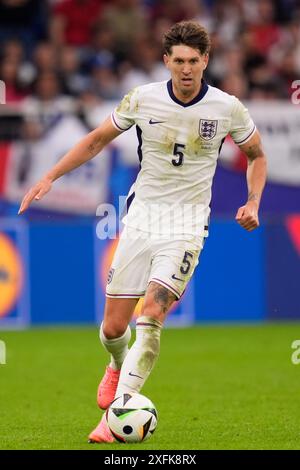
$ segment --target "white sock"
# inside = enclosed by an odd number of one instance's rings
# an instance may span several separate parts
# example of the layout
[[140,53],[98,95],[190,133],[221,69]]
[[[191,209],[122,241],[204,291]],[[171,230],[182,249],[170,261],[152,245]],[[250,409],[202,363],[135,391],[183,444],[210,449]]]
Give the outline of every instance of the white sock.
[[127,328],[125,332],[121,337],[110,339],[106,338],[103,331],[103,324],[102,322],[99,335],[101,342],[106,350],[111,354],[111,358],[110,367],[116,370],[121,369],[124,360],[129,350],[128,348],[128,344],[130,340],[131,336],[131,330],[129,326]]
[[115,395],[118,396],[124,393],[139,392],[147,379],[152,369],[159,354],[160,346],[160,336],[162,325],[158,320],[146,316],[142,316],[138,318],[136,325],[136,340],[130,349],[126,357],[122,366],[118,387]]

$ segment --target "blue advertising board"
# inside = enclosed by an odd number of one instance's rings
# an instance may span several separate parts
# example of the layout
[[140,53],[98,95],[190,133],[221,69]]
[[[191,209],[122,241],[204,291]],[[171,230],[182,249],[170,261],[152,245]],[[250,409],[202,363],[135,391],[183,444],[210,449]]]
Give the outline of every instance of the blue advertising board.
[[[0,328],[23,326],[29,324],[58,324],[101,323],[104,314],[106,280],[118,240],[98,240],[94,219],[81,220],[29,221],[18,219],[0,219]],[[259,322],[267,320],[300,319],[299,281],[300,277],[300,215],[294,214],[283,219],[263,223],[259,229],[249,233],[243,230],[234,220],[216,219],[210,223],[210,233],[200,257],[199,263],[182,299],[174,304],[167,321],[167,325],[176,327],[202,323],[229,322]],[[135,314],[141,313],[141,300]]]
[[280,221],[273,222],[268,225],[266,232],[267,239],[265,257],[267,288],[266,292],[267,312],[268,319],[277,320],[299,320],[300,316],[300,214],[293,214]]

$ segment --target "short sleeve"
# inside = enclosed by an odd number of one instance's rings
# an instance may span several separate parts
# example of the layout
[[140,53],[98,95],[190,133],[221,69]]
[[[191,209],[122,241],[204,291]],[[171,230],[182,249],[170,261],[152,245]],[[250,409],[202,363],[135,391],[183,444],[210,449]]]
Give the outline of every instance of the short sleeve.
[[232,117],[231,128],[229,132],[234,142],[238,145],[246,143],[254,133],[256,129],[256,127],[249,113],[247,108],[234,96],[234,104],[232,113]]
[[113,112],[111,116],[112,117],[112,121],[114,125],[118,130],[122,131],[126,131],[135,124],[136,117],[138,106],[138,90],[139,89],[135,88],[126,95],[124,97],[117,107]]

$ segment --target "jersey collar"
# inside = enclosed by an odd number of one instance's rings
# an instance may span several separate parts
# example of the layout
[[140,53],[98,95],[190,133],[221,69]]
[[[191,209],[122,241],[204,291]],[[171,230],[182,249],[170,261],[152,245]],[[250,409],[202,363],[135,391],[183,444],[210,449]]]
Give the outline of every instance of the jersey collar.
[[204,97],[208,90],[208,86],[206,82],[203,79],[201,80],[202,84],[201,88],[198,94],[189,102],[185,103],[178,99],[175,95],[173,91],[172,84],[172,80],[170,79],[167,83],[167,87],[170,98],[175,102],[180,105],[184,107],[187,107],[195,104],[201,100]]

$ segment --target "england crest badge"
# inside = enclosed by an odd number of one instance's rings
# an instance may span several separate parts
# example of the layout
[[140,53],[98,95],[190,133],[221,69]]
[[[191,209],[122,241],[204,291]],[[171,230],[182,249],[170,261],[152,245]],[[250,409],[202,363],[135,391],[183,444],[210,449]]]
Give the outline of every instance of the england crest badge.
[[205,140],[210,140],[214,138],[216,134],[217,130],[218,121],[216,120],[200,119],[199,124],[199,136]]

